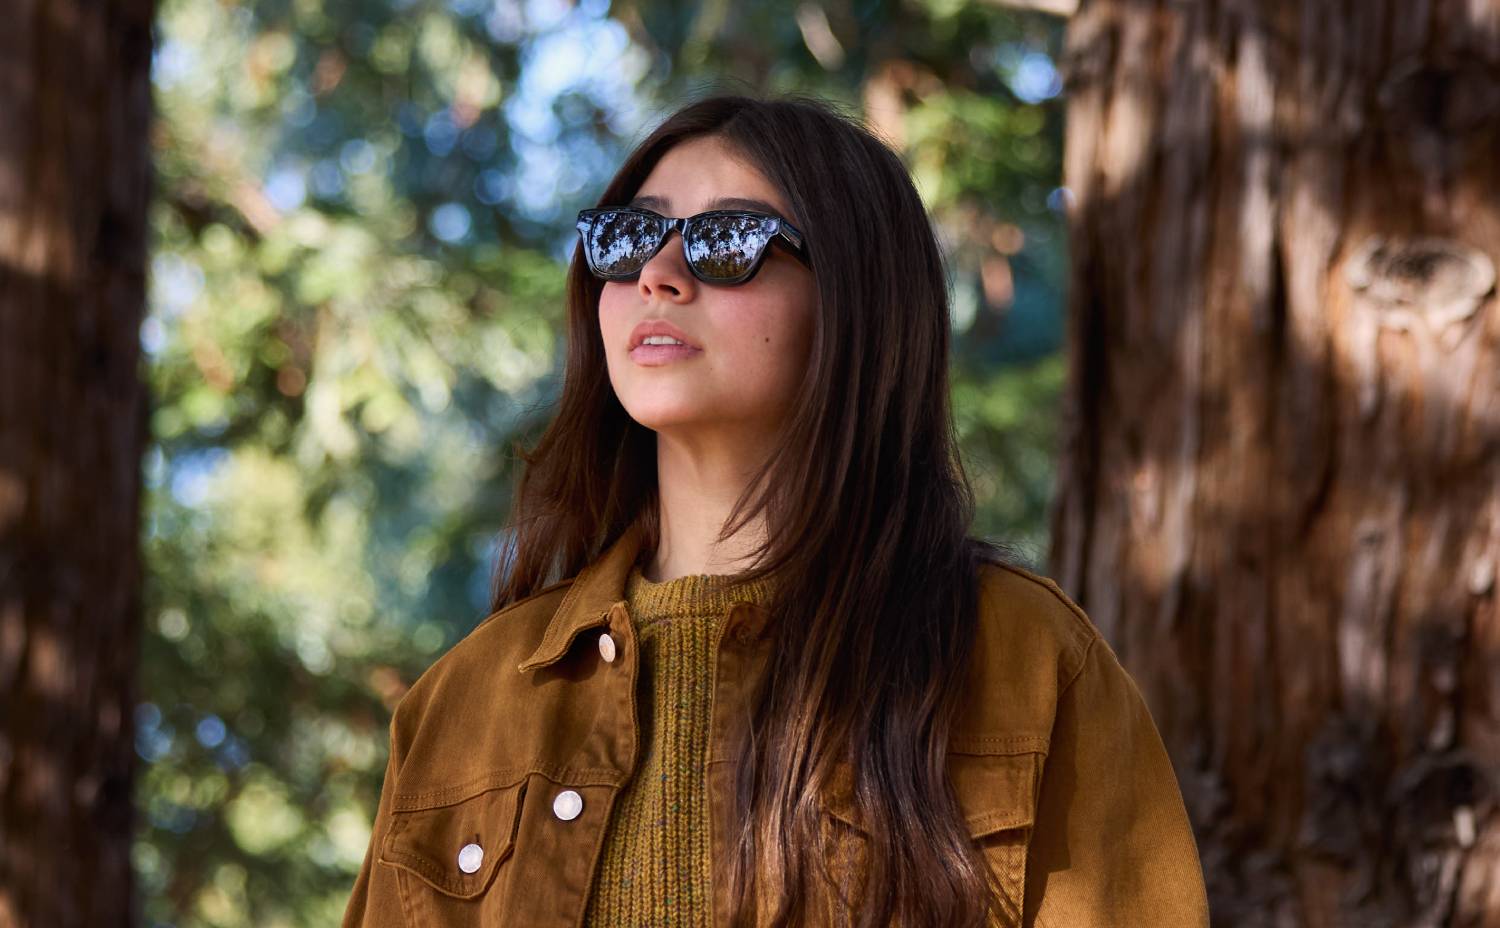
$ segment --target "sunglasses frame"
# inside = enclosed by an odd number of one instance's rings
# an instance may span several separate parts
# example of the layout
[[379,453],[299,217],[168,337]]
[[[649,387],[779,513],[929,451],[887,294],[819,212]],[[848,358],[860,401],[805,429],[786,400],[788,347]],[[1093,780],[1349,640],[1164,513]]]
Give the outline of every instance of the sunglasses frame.
[[[797,228],[778,216],[753,210],[741,209],[711,210],[680,218],[668,217],[642,207],[623,206],[580,209],[575,225],[583,240],[581,245],[590,273],[606,281],[625,282],[637,280],[642,268],[663,249],[674,230],[686,241],[689,231],[701,220],[723,216],[770,220],[774,225],[772,235],[744,273],[731,278],[711,278],[700,274],[684,247],[684,257],[692,275],[702,283],[718,286],[732,286],[746,283],[758,272],[773,244],[779,244],[811,270],[811,260],[804,243],[804,236]],[[641,214],[663,223],[664,232],[641,264],[641,268],[629,274],[602,274],[595,265],[586,238],[596,218],[604,213],[623,212]]]

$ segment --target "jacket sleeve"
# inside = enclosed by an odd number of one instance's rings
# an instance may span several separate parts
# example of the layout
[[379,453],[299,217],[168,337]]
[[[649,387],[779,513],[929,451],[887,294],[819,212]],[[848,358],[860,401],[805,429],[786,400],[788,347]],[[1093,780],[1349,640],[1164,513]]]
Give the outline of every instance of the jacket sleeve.
[[406,928],[393,874],[390,867],[375,867],[375,860],[381,843],[389,829],[394,786],[401,761],[401,746],[396,727],[396,718],[393,713],[389,734],[389,756],[368,848],[348,901],[340,928]]
[[1205,888],[1195,840],[1168,754],[1139,690],[1106,642],[1096,634],[1085,648],[1082,665],[1060,694],[1041,784],[1027,865],[1023,925],[1027,928],[1204,928],[1209,924]]

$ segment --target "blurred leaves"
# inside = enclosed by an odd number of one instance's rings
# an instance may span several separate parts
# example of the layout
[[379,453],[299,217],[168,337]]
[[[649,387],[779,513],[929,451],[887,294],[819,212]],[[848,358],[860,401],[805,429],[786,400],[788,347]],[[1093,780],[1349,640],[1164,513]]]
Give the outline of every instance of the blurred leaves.
[[140,835],[135,848],[146,925],[323,925],[337,923],[366,846],[384,766],[389,711],[417,675],[484,617],[493,545],[515,475],[512,445],[543,426],[561,373],[564,274],[575,210],[590,203],[634,140],[678,101],[715,83],[820,93],[864,112],[910,163],[948,255],[955,294],[955,414],[982,508],[977,530],[1043,552],[1058,390],[1063,230],[1055,22],[965,0],[731,5],[484,0],[162,0],[153,73],[157,107],[150,314],[142,329],[154,402],[147,472],[147,625],[138,726]]

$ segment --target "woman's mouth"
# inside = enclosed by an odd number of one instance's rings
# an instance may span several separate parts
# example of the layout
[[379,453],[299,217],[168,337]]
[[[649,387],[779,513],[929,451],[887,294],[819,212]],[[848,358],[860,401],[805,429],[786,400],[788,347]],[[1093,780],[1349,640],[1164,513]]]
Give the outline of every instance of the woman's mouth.
[[659,366],[688,359],[702,354],[702,350],[683,344],[670,343],[666,344],[653,344],[643,343],[628,352],[632,361],[643,366]]

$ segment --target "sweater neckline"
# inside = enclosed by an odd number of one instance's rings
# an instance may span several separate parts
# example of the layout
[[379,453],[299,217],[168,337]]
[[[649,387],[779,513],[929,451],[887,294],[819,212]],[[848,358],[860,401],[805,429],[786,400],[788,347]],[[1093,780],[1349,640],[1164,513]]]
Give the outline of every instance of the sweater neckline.
[[659,581],[651,581],[643,575],[641,567],[638,563],[632,567],[625,581],[624,595],[634,619],[673,618],[723,614],[736,602],[767,603],[773,588],[769,578],[753,582],[735,580],[741,574],[691,574]]

